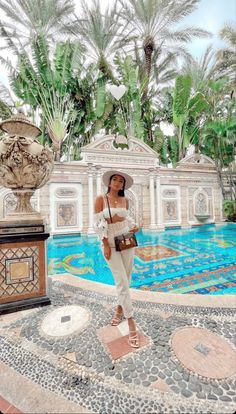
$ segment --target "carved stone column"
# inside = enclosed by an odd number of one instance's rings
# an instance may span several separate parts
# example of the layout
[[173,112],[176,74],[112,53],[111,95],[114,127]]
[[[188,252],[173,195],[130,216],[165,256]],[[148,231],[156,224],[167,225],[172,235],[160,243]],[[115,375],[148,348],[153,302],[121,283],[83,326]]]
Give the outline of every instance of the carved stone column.
[[190,224],[188,220],[188,189],[187,187],[182,185],[180,188],[181,212],[181,226],[184,228],[189,228],[190,226]]
[[93,173],[92,164],[88,164],[89,169],[88,174],[88,210],[89,222],[87,234],[93,234],[94,232],[93,226],[94,214],[94,200],[93,181]]
[[152,171],[150,171],[149,180],[150,202],[150,229],[156,229],[155,208],[155,196],[154,179],[154,172]]
[[102,174],[101,173],[101,168],[100,166],[96,166],[96,194],[99,195],[102,193],[101,185],[102,181],[101,183],[101,178]]
[[212,190],[213,192],[212,202],[213,214],[213,221],[216,223],[222,223],[224,219],[223,210],[223,197],[221,189],[218,184],[217,186],[215,185]]
[[157,229],[162,230],[164,229],[162,213],[162,206],[161,191],[160,178],[158,175],[156,178],[156,205],[157,223]]

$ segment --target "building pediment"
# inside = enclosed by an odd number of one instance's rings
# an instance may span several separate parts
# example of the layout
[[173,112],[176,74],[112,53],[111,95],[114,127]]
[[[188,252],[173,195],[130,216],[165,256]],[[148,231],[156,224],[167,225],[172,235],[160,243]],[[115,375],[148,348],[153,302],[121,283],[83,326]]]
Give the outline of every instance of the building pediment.
[[152,150],[149,146],[139,139],[131,137],[127,140],[125,137],[119,136],[117,137],[113,135],[106,135],[85,146],[81,150],[81,155],[83,159],[83,162],[100,164],[102,165],[107,164],[124,166],[125,162],[127,165],[134,164],[148,167],[156,167],[158,164],[158,156],[156,152]]
[[191,168],[196,169],[194,168],[200,169],[205,169],[203,168],[212,169],[216,169],[214,161],[209,157],[205,155],[196,153],[188,156],[184,158],[180,161],[178,163],[177,168]]

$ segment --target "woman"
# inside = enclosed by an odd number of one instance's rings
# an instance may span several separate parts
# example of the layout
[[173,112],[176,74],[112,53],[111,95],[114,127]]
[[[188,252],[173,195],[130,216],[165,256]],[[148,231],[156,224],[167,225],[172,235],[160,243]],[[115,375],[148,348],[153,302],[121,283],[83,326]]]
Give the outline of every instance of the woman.
[[125,173],[113,170],[114,171],[107,171],[103,176],[103,182],[108,188],[107,194],[98,196],[95,202],[95,218],[94,229],[99,236],[103,244],[103,248],[104,256],[112,272],[116,285],[118,297],[118,304],[116,308],[115,314],[111,322],[111,326],[116,326],[122,321],[123,317],[127,318],[129,329],[129,342],[132,347],[139,348],[139,340],[135,322],[133,316],[132,304],[129,290],[130,278],[132,270],[134,254],[134,248],[121,251],[116,251],[115,246],[114,237],[130,232],[136,233],[138,230],[128,212],[128,201],[125,196],[124,191],[132,186],[133,182],[132,177]]

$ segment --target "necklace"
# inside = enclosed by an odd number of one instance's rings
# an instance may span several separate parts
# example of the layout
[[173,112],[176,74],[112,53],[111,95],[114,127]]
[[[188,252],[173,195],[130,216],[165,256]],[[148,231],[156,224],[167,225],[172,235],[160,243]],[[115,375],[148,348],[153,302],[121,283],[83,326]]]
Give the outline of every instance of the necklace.
[[116,204],[117,206],[118,200],[116,200],[113,198],[109,196],[109,198],[113,203],[114,201],[115,206]]

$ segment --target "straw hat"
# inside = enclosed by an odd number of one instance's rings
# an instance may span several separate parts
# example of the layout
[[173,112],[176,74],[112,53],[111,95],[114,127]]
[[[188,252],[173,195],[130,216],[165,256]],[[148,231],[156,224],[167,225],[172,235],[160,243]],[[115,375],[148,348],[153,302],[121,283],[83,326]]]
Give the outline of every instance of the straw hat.
[[0,129],[1,129],[11,135],[17,135],[21,137],[30,138],[34,138],[41,134],[41,130],[34,124],[27,119],[23,114],[19,113],[16,115],[12,116],[12,118],[7,119],[1,122],[0,125]]
[[133,182],[133,178],[129,175],[126,173],[120,171],[114,170],[109,170],[111,171],[107,171],[103,174],[102,178],[104,185],[108,186],[110,182],[110,178],[114,175],[118,175],[124,178],[125,180],[125,190],[126,190],[132,186]]

